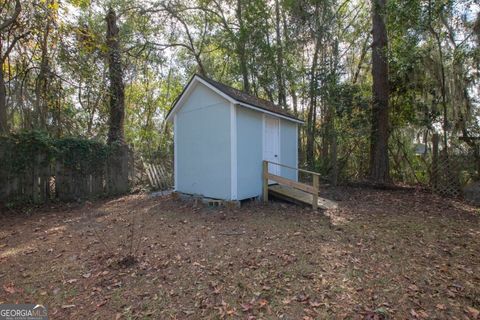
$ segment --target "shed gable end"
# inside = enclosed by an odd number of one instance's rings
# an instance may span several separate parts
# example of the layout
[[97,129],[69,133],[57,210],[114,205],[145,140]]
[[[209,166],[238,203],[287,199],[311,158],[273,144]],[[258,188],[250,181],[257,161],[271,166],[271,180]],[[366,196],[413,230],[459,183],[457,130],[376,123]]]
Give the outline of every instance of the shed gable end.
[[177,113],[182,114],[193,111],[201,109],[205,109],[220,104],[225,105],[229,103],[228,101],[207,87],[201,83],[195,83],[189,92],[183,98],[182,104],[178,106],[178,110],[176,110]]

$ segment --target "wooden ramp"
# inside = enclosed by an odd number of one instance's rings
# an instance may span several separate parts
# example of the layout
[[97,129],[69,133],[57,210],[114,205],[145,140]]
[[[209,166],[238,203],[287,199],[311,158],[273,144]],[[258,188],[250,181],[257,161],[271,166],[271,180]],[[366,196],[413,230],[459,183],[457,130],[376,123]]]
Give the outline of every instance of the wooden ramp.
[[[273,196],[292,202],[312,206],[313,199],[313,195],[304,191],[297,189],[284,185],[275,184],[268,187],[269,193]],[[325,210],[332,209],[336,209],[338,206],[336,202],[324,198],[318,197],[318,207]]]

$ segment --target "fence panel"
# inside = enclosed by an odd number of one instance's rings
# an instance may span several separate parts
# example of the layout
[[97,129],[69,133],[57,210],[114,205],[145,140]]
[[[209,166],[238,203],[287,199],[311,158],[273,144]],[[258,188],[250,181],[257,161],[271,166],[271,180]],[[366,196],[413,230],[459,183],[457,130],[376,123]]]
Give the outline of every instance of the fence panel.
[[[114,149],[104,162],[93,167],[88,161],[78,161],[74,163],[68,163],[59,156],[54,159],[48,158],[46,154],[41,152],[34,155],[33,160],[20,170],[14,170],[7,166],[0,166],[0,204],[15,203],[44,203],[52,199],[58,199],[64,201],[87,199],[109,195],[126,194],[130,188],[130,177],[134,177],[133,166],[133,153],[128,146],[122,146]],[[8,148],[0,143],[0,161],[6,157],[13,156],[8,154]]]
[[468,149],[463,148],[460,146],[451,145],[447,150],[440,150],[439,144],[439,134],[434,134],[432,138],[432,160],[430,170],[430,187],[432,191],[443,196],[460,197],[465,196],[464,188],[468,185],[478,180],[478,174],[474,156],[470,154]]
[[[51,168],[45,153],[39,152],[34,158],[34,160],[29,163],[23,168],[14,170],[13,168],[6,166],[0,166],[0,201],[5,202],[20,202],[43,203],[50,199],[51,195],[50,190]],[[0,162],[5,163],[4,159],[11,156],[4,146],[0,146]]]

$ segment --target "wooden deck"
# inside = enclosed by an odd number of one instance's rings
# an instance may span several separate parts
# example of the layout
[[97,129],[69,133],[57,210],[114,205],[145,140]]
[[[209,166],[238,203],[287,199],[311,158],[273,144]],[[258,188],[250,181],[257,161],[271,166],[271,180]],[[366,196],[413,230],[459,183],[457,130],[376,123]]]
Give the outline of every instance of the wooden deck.
[[[278,197],[291,202],[312,206],[313,199],[313,195],[304,191],[297,189],[284,185],[275,184],[268,187],[268,192],[274,196]],[[324,198],[318,197],[318,208],[325,209],[336,209],[338,206],[336,202]]]

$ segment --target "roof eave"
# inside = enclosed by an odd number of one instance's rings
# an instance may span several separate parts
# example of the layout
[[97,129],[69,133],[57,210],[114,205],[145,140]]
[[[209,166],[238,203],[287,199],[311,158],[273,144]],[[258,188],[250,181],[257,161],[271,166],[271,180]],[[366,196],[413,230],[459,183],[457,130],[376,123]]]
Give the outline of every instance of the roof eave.
[[198,75],[196,73],[189,81],[177,100],[174,103],[172,107],[167,114],[166,120],[172,123],[174,115],[179,107],[183,102],[184,98],[186,97],[196,81],[200,82],[218,94],[231,103],[239,105],[262,112],[268,114],[301,124],[304,124],[305,122],[299,119],[292,117],[276,112],[271,111],[264,108],[239,101],[211,84]]
[[236,101],[236,104],[241,105],[248,108],[252,109],[277,117],[294,122],[301,124],[302,124],[306,123],[302,120],[296,118],[281,114],[282,113],[273,112],[264,108],[245,103],[244,102]]
[[212,85],[203,79],[200,75],[195,74],[190,80],[187,84],[182,92],[179,97],[180,97],[174,104],[173,106],[167,114],[166,120],[171,122],[176,111],[183,103],[184,98],[188,95],[195,82],[199,82],[203,84],[218,94],[231,103],[237,103],[237,101],[230,96],[225,93]]

